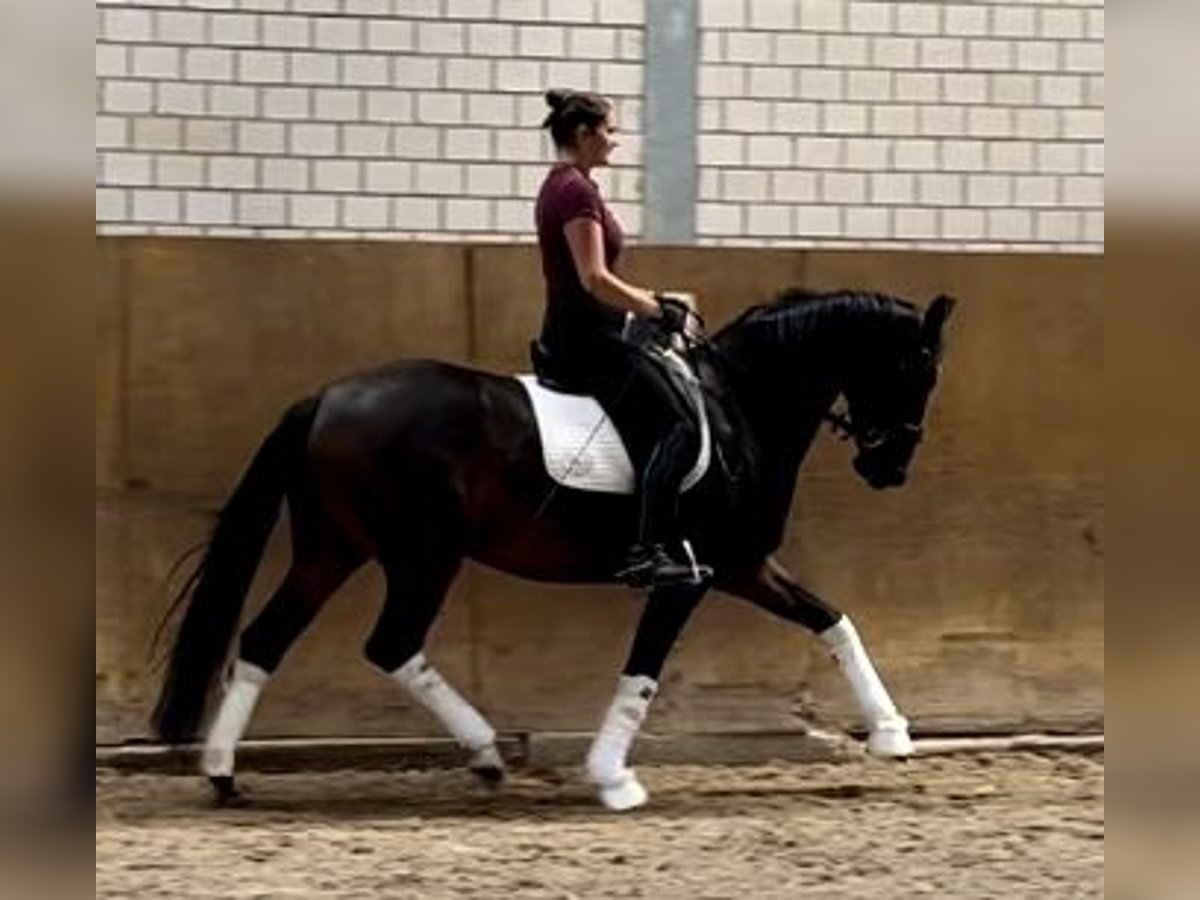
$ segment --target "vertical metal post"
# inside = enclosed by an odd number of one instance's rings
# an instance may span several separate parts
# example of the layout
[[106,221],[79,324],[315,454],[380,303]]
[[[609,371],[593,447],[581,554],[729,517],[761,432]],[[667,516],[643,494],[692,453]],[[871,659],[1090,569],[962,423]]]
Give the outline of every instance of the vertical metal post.
[[692,243],[695,238],[695,209],[698,178],[696,152],[698,118],[696,91],[698,64],[698,0],[646,0],[643,172],[643,237],[649,243]]

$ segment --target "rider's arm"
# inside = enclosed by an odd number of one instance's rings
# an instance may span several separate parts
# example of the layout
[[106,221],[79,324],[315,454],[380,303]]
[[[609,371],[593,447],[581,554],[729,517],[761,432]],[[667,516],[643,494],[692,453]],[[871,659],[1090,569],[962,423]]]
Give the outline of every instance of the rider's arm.
[[594,297],[601,302],[623,311],[628,311],[640,318],[658,318],[663,312],[651,291],[628,284],[610,271],[605,261],[602,226],[593,218],[583,216],[573,219],[564,226],[564,231],[581,284]]

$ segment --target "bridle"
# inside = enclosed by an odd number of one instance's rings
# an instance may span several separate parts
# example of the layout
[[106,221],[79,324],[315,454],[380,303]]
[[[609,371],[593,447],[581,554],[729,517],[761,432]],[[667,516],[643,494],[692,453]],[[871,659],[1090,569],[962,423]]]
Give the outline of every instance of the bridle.
[[[823,413],[822,420],[830,425],[832,433],[841,441],[855,440],[860,449],[869,451],[890,442],[909,441],[913,447],[923,441],[924,429],[920,423],[902,422],[885,427],[859,424],[849,413],[831,409]],[[693,312],[700,321],[702,329],[698,335],[681,334],[689,351],[692,347],[703,347],[730,368],[737,368],[734,363],[707,334],[703,329],[703,319]]]
[[923,438],[924,429],[922,425],[909,422],[902,422],[886,427],[860,425],[853,420],[848,413],[831,410],[824,414],[823,419],[830,424],[832,433],[840,440],[845,441],[853,438],[862,449],[870,450],[892,441],[898,441],[902,439],[915,445],[919,444]]
[[[824,420],[829,423],[834,434],[841,440],[854,439],[862,451],[869,451],[890,443],[902,446],[906,444],[915,447],[923,440],[924,429],[920,422],[902,421],[883,426],[857,423],[849,413],[830,410],[824,414]],[[938,365],[936,355],[928,347],[921,347],[920,366],[934,368]]]

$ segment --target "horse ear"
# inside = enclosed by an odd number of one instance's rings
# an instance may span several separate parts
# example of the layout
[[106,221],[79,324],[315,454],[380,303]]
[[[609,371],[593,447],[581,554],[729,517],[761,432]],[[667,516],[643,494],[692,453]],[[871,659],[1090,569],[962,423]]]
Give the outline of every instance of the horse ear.
[[930,304],[923,315],[922,324],[922,335],[923,343],[928,347],[936,351],[940,349],[942,342],[942,330],[957,302],[954,298],[944,295],[939,295]]

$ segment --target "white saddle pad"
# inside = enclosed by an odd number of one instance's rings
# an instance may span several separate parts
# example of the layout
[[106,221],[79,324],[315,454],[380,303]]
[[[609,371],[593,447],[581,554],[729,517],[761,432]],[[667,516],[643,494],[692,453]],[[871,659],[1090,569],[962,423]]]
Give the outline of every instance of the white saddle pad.
[[[614,425],[595,398],[586,395],[564,394],[544,388],[533,375],[524,374],[516,376],[529,395],[538,425],[545,465],[551,478],[562,485],[581,490],[631,495],[636,490],[636,475],[625,446]],[[711,455],[710,431],[699,385],[688,371],[688,387],[699,416],[701,439],[696,462],[681,484],[681,492],[689,489],[699,482],[707,470]]]

